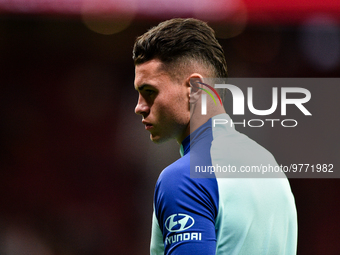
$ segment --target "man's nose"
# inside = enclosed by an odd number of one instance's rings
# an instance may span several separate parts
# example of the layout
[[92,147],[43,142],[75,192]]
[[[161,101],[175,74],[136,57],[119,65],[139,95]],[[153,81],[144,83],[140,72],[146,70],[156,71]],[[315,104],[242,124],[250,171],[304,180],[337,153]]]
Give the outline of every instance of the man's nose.
[[142,115],[143,117],[147,117],[146,116],[149,112],[149,107],[146,101],[140,96],[138,100],[137,104],[135,108],[135,113],[138,114]]

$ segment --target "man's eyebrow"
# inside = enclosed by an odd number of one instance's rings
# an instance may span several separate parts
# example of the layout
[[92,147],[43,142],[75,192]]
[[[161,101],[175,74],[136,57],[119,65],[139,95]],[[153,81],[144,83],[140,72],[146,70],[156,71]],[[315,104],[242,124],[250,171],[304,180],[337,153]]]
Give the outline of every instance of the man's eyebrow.
[[145,87],[152,87],[152,85],[148,84],[144,84],[140,85],[134,88],[138,91],[142,91]]

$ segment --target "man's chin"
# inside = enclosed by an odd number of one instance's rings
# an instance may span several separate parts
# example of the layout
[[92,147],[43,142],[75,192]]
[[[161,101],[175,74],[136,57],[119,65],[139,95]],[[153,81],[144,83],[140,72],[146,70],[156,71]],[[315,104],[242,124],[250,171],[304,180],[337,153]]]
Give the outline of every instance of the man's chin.
[[165,138],[158,135],[156,135],[150,134],[150,140],[155,143],[158,144],[163,143],[169,140],[171,138]]

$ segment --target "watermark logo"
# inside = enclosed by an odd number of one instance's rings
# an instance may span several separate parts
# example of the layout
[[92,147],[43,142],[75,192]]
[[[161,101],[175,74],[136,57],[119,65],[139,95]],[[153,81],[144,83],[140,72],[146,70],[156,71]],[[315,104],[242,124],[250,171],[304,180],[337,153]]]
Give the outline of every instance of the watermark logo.
[[[247,84],[241,84],[242,89],[234,84],[227,84],[226,80],[214,79],[208,83],[213,85],[209,85],[205,82],[196,81],[191,85],[195,88],[207,92],[201,94],[201,115],[207,115],[207,106],[212,107],[214,106],[207,103],[207,93],[212,99],[216,106],[217,104],[215,98],[217,97],[221,105],[223,105],[221,99],[216,90],[217,89],[226,89],[230,91],[232,106],[232,114],[234,115],[249,116],[248,113],[258,116],[267,116],[279,111],[281,116],[287,116],[287,108],[290,113],[299,112],[306,116],[312,116],[312,114],[307,108],[305,104],[311,100],[311,93],[308,89],[297,86],[281,86],[265,86],[265,90],[264,92],[262,84],[252,84],[248,82]],[[294,119],[263,119],[255,118],[257,119],[244,120],[237,123],[235,122],[230,125],[240,124],[244,126],[255,127],[261,127],[266,123],[270,123],[273,128],[275,123],[280,122],[282,127],[295,127],[299,123]],[[254,101],[260,101],[259,98],[255,98],[253,91],[257,90],[260,91],[257,95],[261,96],[261,100],[271,99],[269,106],[262,107],[262,110],[254,106]],[[217,124],[224,124],[231,121],[226,121],[218,120]],[[263,85],[268,85],[268,79],[267,81]],[[265,92],[266,97],[261,93],[262,88],[262,93]],[[279,81],[277,82],[280,84],[283,82]],[[248,84],[252,86],[243,86]]]
[[[304,88],[290,87],[281,87],[281,115],[286,115],[287,104],[292,104],[296,106],[304,115],[313,115],[302,105],[311,99],[311,95],[310,91]],[[233,115],[244,115],[244,102],[245,100],[244,95],[241,89],[234,85],[228,84],[215,84],[215,88],[225,88],[230,90],[232,94],[233,98]],[[270,109],[264,110],[259,110],[254,108],[253,101],[253,88],[248,86],[247,91],[247,103],[249,111],[254,114],[262,116],[271,114],[277,109],[278,103],[278,88],[273,86],[272,90],[272,105]],[[296,98],[294,99],[290,98],[286,98],[288,93],[299,93],[305,96],[302,98]]]
[[[308,102],[311,98],[311,92],[304,88],[290,87],[281,87],[281,115],[286,115],[287,110],[287,105],[290,104],[294,105],[305,115],[312,115],[306,108],[303,104]],[[215,88],[229,89],[232,95],[233,99],[233,115],[244,115],[245,98],[243,93],[241,89],[234,85],[228,84],[215,84]],[[278,104],[278,88],[273,86],[272,91],[272,104],[270,108],[265,110],[259,110],[254,107],[253,102],[253,88],[248,86],[247,91],[247,105],[250,112],[256,115],[262,116],[267,115],[274,113],[277,108]],[[206,115],[206,111],[207,105],[205,95],[202,95],[202,109],[201,111],[202,115]],[[305,96],[302,98],[287,98],[288,93],[299,93]],[[214,88],[207,84],[201,82],[197,82],[208,87],[217,95],[219,100],[222,106],[221,99]],[[216,101],[212,95],[208,90],[198,87],[197,87],[210,95],[214,101],[216,106]]]

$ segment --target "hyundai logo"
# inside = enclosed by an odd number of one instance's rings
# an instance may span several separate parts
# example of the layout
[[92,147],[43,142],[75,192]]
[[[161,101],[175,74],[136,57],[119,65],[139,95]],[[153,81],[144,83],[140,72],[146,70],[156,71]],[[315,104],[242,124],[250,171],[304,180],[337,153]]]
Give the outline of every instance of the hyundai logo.
[[177,232],[186,230],[193,226],[195,221],[194,221],[193,217],[192,217],[188,215],[179,213],[180,214],[174,214],[170,216],[166,219],[165,224],[166,229],[170,232]]

